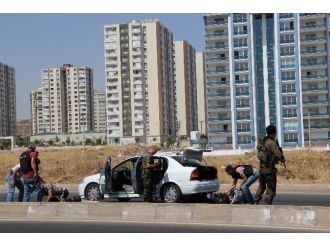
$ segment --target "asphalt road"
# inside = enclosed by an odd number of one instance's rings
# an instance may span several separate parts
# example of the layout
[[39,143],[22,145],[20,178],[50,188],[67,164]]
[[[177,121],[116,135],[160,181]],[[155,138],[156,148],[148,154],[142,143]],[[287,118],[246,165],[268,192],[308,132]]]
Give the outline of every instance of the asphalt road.
[[324,230],[316,229],[277,227],[266,227],[244,226],[215,225],[203,224],[184,224],[162,223],[148,223],[126,222],[115,222],[93,221],[55,221],[49,220],[45,221],[41,220],[0,220],[0,233],[285,233],[290,232],[290,233],[313,232],[327,232]]
[[[330,205],[330,194],[322,193],[323,194],[299,193],[278,193],[275,198],[273,204],[276,205],[284,205],[305,206],[324,206],[329,207]],[[6,199],[6,193],[0,193],[0,202],[4,202]],[[69,197],[70,196],[73,196],[78,194],[76,193],[70,193]],[[264,202],[263,199],[260,203],[261,205],[265,203]],[[142,200],[136,199],[132,200],[133,201],[140,201]],[[195,200],[193,201],[186,201],[189,202],[199,202]],[[31,197],[31,201],[34,201],[34,197]],[[15,200],[17,200],[17,196],[15,194]],[[117,200],[112,200],[113,202],[117,202]],[[44,200],[46,200],[46,197],[44,197]]]

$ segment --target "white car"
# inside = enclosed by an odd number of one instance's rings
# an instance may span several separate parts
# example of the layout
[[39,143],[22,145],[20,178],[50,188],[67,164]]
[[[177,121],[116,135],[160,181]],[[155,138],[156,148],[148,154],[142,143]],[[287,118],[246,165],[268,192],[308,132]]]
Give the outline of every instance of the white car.
[[[214,192],[219,190],[219,182],[217,176],[217,168],[210,166],[205,166],[201,164],[202,158],[202,151],[196,152],[195,150],[186,152],[182,155],[157,153],[154,157],[154,162],[160,164],[155,176],[153,196],[165,202],[177,202],[181,200],[182,196],[186,196],[200,194],[206,196],[207,193]],[[121,201],[128,201],[132,198],[138,198],[143,197],[143,190],[142,167],[143,156],[136,156],[125,160],[112,168],[111,167],[111,158],[106,159],[105,164],[105,168],[100,170],[100,173],[91,176],[85,177],[79,185],[79,194],[83,199],[90,200],[98,200],[104,198],[115,198]]]

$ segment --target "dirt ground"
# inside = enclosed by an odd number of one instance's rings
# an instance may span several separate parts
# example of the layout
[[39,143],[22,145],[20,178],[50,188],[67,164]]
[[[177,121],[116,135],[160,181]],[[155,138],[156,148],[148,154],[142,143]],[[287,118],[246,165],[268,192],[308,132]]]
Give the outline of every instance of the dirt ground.
[[[80,182],[84,177],[98,172],[103,165],[104,158],[112,156],[112,164],[116,164],[127,157],[142,154],[145,150],[144,146],[130,145],[127,146],[107,146],[89,147],[84,150],[80,149],[40,150],[40,157],[41,161],[40,170],[40,174],[46,181],[56,183],[75,184]],[[291,151],[285,152],[287,169],[284,169],[283,165],[278,165],[278,183],[312,184],[325,184],[330,183],[330,152],[318,152],[317,151]],[[229,163],[236,164],[245,163],[258,167],[258,161],[256,157],[256,151],[242,155],[228,156],[205,157],[207,165],[214,166],[218,168],[218,177],[222,183],[230,183],[231,179],[224,171],[225,165]],[[18,163],[18,158],[21,151],[2,151],[0,154],[0,184],[5,183],[5,177],[8,170],[13,165]]]

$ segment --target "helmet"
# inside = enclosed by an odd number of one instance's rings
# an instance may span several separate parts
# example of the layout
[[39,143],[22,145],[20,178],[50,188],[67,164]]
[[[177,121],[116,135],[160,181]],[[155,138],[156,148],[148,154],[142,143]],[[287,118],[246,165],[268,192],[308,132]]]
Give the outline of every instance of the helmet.
[[276,133],[276,126],[272,125],[268,125],[270,126],[267,126],[266,131],[267,135],[271,135]]

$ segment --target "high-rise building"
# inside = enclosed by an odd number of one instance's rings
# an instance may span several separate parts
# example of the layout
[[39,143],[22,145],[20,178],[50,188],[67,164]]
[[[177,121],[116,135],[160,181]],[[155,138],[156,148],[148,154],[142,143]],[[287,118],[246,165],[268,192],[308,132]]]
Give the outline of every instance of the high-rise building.
[[207,125],[206,104],[206,96],[205,89],[206,85],[205,70],[205,53],[203,52],[196,52],[196,72],[197,92],[197,96],[198,118],[198,127],[199,133],[204,134],[206,134],[208,125]]
[[94,94],[93,98],[94,104],[93,103],[94,111],[93,110],[94,117],[94,130],[97,132],[106,132],[106,95],[104,91],[102,91],[94,90]]
[[210,144],[229,144],[234,148],[241,146],[255,146],[258,140],[265,136],[265,127],[270,124],[276,125],[278,130],[278,139],[281,145],[295,145],[304,146],[307,140],[318,141],[329,140],[330,136],[329,115],[329,63],[330,59],[329,40],[329,14],[289,14],[209,14],[204,16],[206,38],[207,109]]
[[104,30],[105,60],[107,120],[107,129],[108,143],[130,143],[138,141],[151,143],[162,142],[169,136],[176,137],[175,87],[174,78],[173,53],[173,34],[157,20],[147,20],[145,21],[133,21],[129,23],[105,25]]
[[[35,92],[32,91],[31,99],[33,128],[34,128],[34,134],[59,133],[78,133],[93,130],[93,76],[92,69],[85,67],[75,67],[69,64],[64,64],[62,67],[45,69],[41,70],[42,87]],[[40,107],[40,99],[42,103],[42,120],[39,119],[40,113],[38,107]],[[40,97],[40,90],[41,92],[41,100]]]
[[176,94],[177,113],[178,127],[178,136],[190,136],[190,131],[198,131],[198,118],[197,97],[196,74],[196,53],[194,47],[186,41],[174,41],[175,59],[175,72]]
[[16,90],[15,73],[15,69],[5,64],[0,63],[0,136],[16,136]]
[[39,133],[43,133],[43,118],[42,111],[43,107],[42,94],[42,88],[39,88],[39,89],[31,91],[30,97],[31,105],[32,126],[32,135],[36,135]]
[[16,126],[17,134],[18,137],[24,137],[31,136],[32,132],[32,121],[30,119],[27,119],[23,120],[17,120]]

